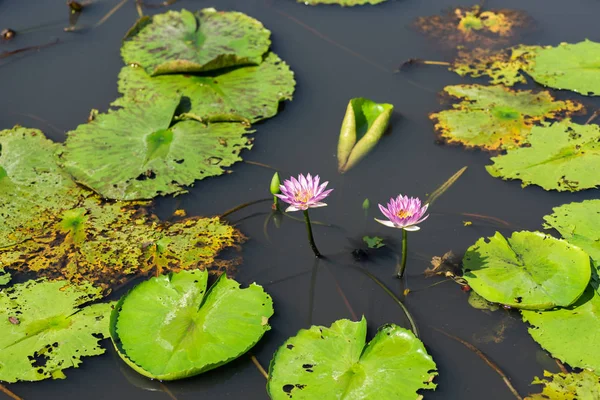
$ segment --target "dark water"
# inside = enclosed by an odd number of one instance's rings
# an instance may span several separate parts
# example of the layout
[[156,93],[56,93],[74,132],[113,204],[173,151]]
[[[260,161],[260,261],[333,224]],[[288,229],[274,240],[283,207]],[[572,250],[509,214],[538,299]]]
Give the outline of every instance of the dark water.
[[[273,32],[273,48],[295,71],[298,84],[295,97],[278,116],[257,126],[255,147],[242,157],[277,167],[285,177],[302,172],[319,173],[335,189],[326,208],[314,211],[312,218],[334,224],[340,228],[314,227],[318,245],[329,258],[315,265],[302,224],[286,218],[279,229],[269,223],[270,242],[263,234],[263,223],[270,210],[267,202],[229,216],[250,239],[244,246],[238,279],[246,283],[257,281],[273,296],[276,311],[271,330],[252,351],[265,367],[278,346],[288,337],[311,324],[328,324],[351,315],[337,288],[342,288],[355,314],[367,316],[371,336],[382,323],[392,322],[409,327],[400,309],[379,287],[354,268],[350,253],[364,234],[383,236],[398,248],[400,233],[374,223],[375,205],[399,193],[422,196],[431,191],[462,166],[469,165],[467,173],[433,206],[433,214],[419,232],[411,234],[407,282],[413,291],[405,302],[418,323],[422,339],[439,367],[438,390],[424,394],[429,399],[513,399],[498,375],[469,350],[432,329],[439,328],[474,343],[505,371],[522,395],[538,389],[529,385],[534,375],[541,375],[544,368],[556,371],[556,365],[527,334],[518,314],[501,311],[487,314],[469,307],[466,294],[450,282],[417,292],[439,279],[422,277],[430,258],[451,249],[460,254],[479,237],[492,235],[497,227],[459,215],[464,212],[488,215],[508,221],[514,226],[501,231],[508,235],[513,229],[541,229],[542,216],[561,203],[597,197],[595,190],[577,194],[549,193],[534,187],[522,189],[517,181],[508,183],[490,177],[484,169],[489,157],[485,154],[437,144],[427,114],[441,108],[436,94],[446,85],[473,82],[437,67],[420,67],[401,74],[391,72],[407,58],[443,59],[442,48],[409,27],[415,17],[435,14],[448,7],[474,4],[466,1],[393,1],[379,6],[344,9],[336,7],[308,7],[290,0],[181,1],[170,8],[196,9],[213,6],[223,10],[239,10],[259,19]],[[137,16],[132,0],[99,28],[75,33],[62,33],[68,14],[64,1],[4,1],[0,1],[0,28],[11,27],[17,31],[46,25],[0,45],[1,52],[60,39],[60,44],[41,51],[0,59],[0,128],[9,128],[16,124],[42,129],[52,139],[63,141],[65,132],[86,121],[90,108],[104,110],[117,95],[116,82],[122,62],[119,56],[120,39]],[[169,399],[158,383],[146,380],[125,367],[106,340],[107,354],[85,359],[80,368],[66,370],[67,380],[9,385],[12,390],[26,399]],[[246,201],[267,197],[272,170],[239,162],[230,175],[202,181],[186,195],[157,201],[157,213],[166,218],[177,206],[186,209],[190,215],[215,215]],[[536,20],[536,29],[521,40],[531,44],[554,44],[588,39],[600,41],[597,18],[600,2],[593,0],[487,1],[487,7],[524,9]],[[335,154],[340,123],[349,98],[366,97],[396,105],[391,132],[359,166],[344,176],[337,174]],[[246,355],[217,370],[184,381],[165,384],[177,399],[266,399],[265,381]],[[389,249],[364,264],[399,295],[398,281],[392,278],[397,258]],[[83,14],[78,24],[92,26],[118,1],[98,1]],[[366,197],[371,200],[372,211],[366,219],[360,205]],[[310,289],[313,270],[316,278],[313,304]],[[579,98],[575,93],[557,93],[560,98]],[[594,99],[581,98],[588,107],[594,109]],[[496,343],[491,337],[499,331],[504,339]],[[462,220],[473,220],[473,226],[464,227]]]

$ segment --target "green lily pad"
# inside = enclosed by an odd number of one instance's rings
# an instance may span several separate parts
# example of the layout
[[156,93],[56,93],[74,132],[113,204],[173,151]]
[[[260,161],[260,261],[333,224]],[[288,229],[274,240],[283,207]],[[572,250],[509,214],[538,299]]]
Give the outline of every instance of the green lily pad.
[[570,90],[585,95],[595,96],[600,94],[600,43],[586,40],[575,44],[562,43],[555,47],[544,47],[536,51],[532,61],[525,70],[538,83],[553,88]]
[[374,5],[382,3],[388,0],[297,0],[298,3],[303,3],[307,5],[331,4],[340,5],[344,7],[348,6],[367,5]]
[[600,200],[587,200],[579,203],[575,202],[567,204],[554,208],[551,215],[544,216],[544,227],[548,229],[553,228],[557,230],[566,241],[581,248],[589,254],[596,269],[595,280],[600,274]]
[[232,268],[236,265],[235,259],[228,262],[216,260],[217,256],[223,249],[238,245],[243,239],[241,233],[218,218],[189,218],[173,223],[162,223],[137,205],[116,203],[105,203],[91,196],[78,207],[64,212],[59,220],[34,238],[7,249],[0,249],[0,265],[9,267],[14,270],[35,272],[39,275],[55,278],[65,278],[75,282],[86,281],[107,289],[124,282],[133,276],[146,274],[153,270],[158,273],[188,269],[209,268],[218,270]]
[[480,239],[468,249],[463,259],[463,275],[472,289],[488,301],[524,309],[547,309],[559,306],[568,306],[576,301],[583,293],[590,280],[591,270],[589,257],[583,250],[564,241],[538,232],[515,232],[508,240],[498,232],[492,237]]
[[99,339],[109,337],[109,316],[113,305],[106,303],[83,306],[88,302],[101,298],[101,289],[92,287],[89,283],[74,285],[64,281],[47,281],[43,280],[31,281],[0,290],[0,368],[0,381],[12,382],[21,381],[37,381],[49,378],[65,378],[63,370],[73,367],[77,368],[81,363],[81,357],[99,355],[106,351],[98,345]]
[[600,376],[597,375],[587,370],[583,370],[578,373],[559,373],[555,374],[544,370],[544,379],[535,378],[532,384],[544,385],[543,392],[530,395],[524,400],[571,400],[575,399],[580,400],[595,400],[600,399]]
[[143,19],[131,29],[122,46],[121,54],[126,64],[136,64],[142,66],[151,75],[182,72],[200,72],[247,64],[260,64],[270,45],[270,32],[258,21],[240,12],[219,12],[209,7],[194,14],[186,10],[171,11],[153,16],[151,20]]
[[119,74],[119,90],[125,97],[116,100],[112,105],[125,106],[131,102],[145,102],[157,95],[168,95],[176,92],[184,96],[186,116],[203,121],[246,121],[253,123],[276,115],[280,101],[291,100],[295,84],[294,75],[287,65],[275,53],[269,53],[260,65],[244,67],[211,76],[174,74],[151,77],[141,68],[126,65]]
[[563,115],[570,115],[583,109],[580,103],[568,101],[556,101],[549,92],[513,91],[502,86],[464,85],[445,86],[444,92],[461,100],[453,109],[431,114],[429,118],[437,122],[435,127],[442,139],[450,143],[459,143],[467,147],[477,147],[486,150],[496,150],[516,147],[527,141],[528,136],[534,124],[543,122]]
[[0,268],[0,286],[8,284],[11,281],[12,277],[10,273],[5,271],[4,268]]
[[270,397],[275,400],[302,399],[350,399],[413,400],[420,396],[415,392],[421,389],[435,389],[436,384],[432,382],[437,373],[436,365],[420,340],[409,331],[393,324],[388,324],[381,327],[372,341],[365,346],[367,324],[364,316],[361,321],[355,322],[343,319],[335,322],[330,327],[314,326],[307,330],[300,330],[297,335],[287,340],[277,351],[271,361],[267,389]]
[[125,362],[142,375],[163,380],[175,380],[199,374],[215,368],[235,359],[253,347],[270,327],[267,320],[274,314],[272,299],[259,285],[253,284],[243,290],[238,283],[222,275],[207,292],[207,272],[194,270],[154,278],[140,284],[120,300],[111,318],[111,336],[118,352]]
[[387,246],[386,245],[383,238],[375,236],[376,237],[367,236],[363,236],[363,240],[367,246],[369,248],[373,249],[377,249],[383,247]]
[[590,285],[582,296],[572,307],[540,312],[521,310],[523,319],[530,324],[529,332],[533,339],[537,342],[555,358],[557,358],[573,367],[580,368],[588,368],[600,373],[600,346],[598,346],[598,332],[600,332],[600,294]]
[[75,131],[69,132],[61,160],[65,168],[77,181],[109,199],[126,200],[150,199],[159,195],[186,193],[184,186],[192,185],[195,180],[223,174],[224,168],[240,160],[239,152],[252,146],[244,135],[250,133],[242,123],[221,123],[206,125],[196,121],[187,120],[171,124],[176,109],[180,101],[180,96],[166,96],[157,94],[145,103],[130,103],[122,109],[110,111],[106,114],[98,114],[93,121],[79,126]]
[[485,166],[489,174],[506,180],[513,179],[521,180],[523,187],[533,184],[540,186],[546,190],[568,191],[572,192],[597,187],[600,183],[600,177],[596,172],[600,165],[600,127],[596,125],[580,125],[567,120],[552,124],[552,126],[534,127],[528,137],[529,147],[508,150],[507,154],[491,158],[494,164]]
[[16,127],[12,129],[0,131],[0,249],[26,240],[52,222],[53,216],[72,206],[78,202],[81,195],[81,191],[68,175],[57,164],[56,152],[60,146],[45,138],[44,134],[40,130]]

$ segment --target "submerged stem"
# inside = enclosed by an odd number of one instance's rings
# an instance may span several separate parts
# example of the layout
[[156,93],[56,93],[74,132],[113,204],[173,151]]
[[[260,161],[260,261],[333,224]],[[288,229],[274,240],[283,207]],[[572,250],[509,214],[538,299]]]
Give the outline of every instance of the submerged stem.
[[15,394],[7,388],[4,385],[0,384],[0,392],[2,392],[12,399],[15,400],[23,400],[23,399]]
[[304,210],[304,216],[306,224],[308,235],[308,239],[311,247],[314,253],[316,258],[321,258],[322,256],[321,254],[316,246],[313,235],[312,228],[309,215],[308,210]]
[[249,202],[244,203],[228,210],[218,217],[223,218],[233,213],[249,206],[263,202],[269,201],[272,199],[270,198],[264,198],[266,199],[261,199]]
[[401,262],[398,266],[397,273],[397,278],[402,279],[405,271],[407,259],[407,231],[404,229],[402,229],[402,258]]
[[508,388],[512,393],[518,400],[522,400],[522,398],[516,390],[512,384],[509,379],[499,367],[492,361],[480,350],[476,347],[470,343],[462,339],[457,337],[437,328],[433,328],[433,329],[446,336],[462,344],[470,350],[476,354],[489,366],[497,373],[501,376],[504,382]]
[[376,277],[372,274],[366,270],[361,268],[357,268],[375,282],[379,286],[401,307],[403,311],[411,326],[411,330],[415,336],[415,337],[419,337],[418,329],[415,322],[410,313],[406,307],[402,302],[387,286]]

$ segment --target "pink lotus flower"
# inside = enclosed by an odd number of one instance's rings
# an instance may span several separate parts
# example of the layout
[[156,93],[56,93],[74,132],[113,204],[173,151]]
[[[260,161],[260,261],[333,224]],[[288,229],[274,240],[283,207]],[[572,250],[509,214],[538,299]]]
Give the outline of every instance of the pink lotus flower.
[[388,220],[384,220],[374,219],[378,222],[386,226],[396,228],[403,229],[407,231],[416,231],[420,229],[417,225],[427,219],[429,215],[425,215],[428,208],[428,204],[422,205],[420,199],[400,195],[396,198],[391,198],[386,208],[379,203],[379,208]]
[[291,205],[285,211],[287,212],[305,210],[312,208],[322,207],[328,205],[322,202],[334,189],[324,190],[329,182],[320,183],[320,179],[318,175],[313,178],[309,173],[306,177],[300,173],[297,179],[292,177],[288,180],[284,180],[283,185],[280,185],[281,194],[275,194],[279,199]]

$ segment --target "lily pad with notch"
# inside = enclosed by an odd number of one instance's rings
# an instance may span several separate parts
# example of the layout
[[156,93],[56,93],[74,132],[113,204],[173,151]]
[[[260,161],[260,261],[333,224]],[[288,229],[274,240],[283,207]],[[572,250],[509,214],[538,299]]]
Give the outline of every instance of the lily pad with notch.
[[105,198],[121,200],[134,200],[149,199],[161,195],[186,193],[184,186],[192,185],[196,180],[223,174],[225,168],[240,160],[239,152],[252,146],[244,135],[250,133],[245,125],[240,123],[218,123],[206,125],[192,120],[172,122],[176,110],[180,102],[180,95],[155,94],[142,103],[134,102],[120,103],[124,108],[97,115],[93,121],[79,126],[76,130],[69,132],[61,158],[64,168],[80,183],[92,189]]
[[144,102],[156,95],[169,95],[176,92],[182,95],[186,103],[183,111],[185,116],[207,122],[230,121],[245,121],[252,123],[277,115],[280,102],[292,99],[295,84],[294,75],[289,66],[273,53],[269,53],[259,66],[247,66],[216,74],[207,75],[173,74],[151,77],[142,68],[131,66],[124,67],[119,74],[119,90],[124,97],[117,99],[112,105],[119,106],[134,102]]
[[67,378],[62,371],[69,368],[77,368],[82,362],[80,358],[102,354],[106,351],[97,343],[100,339],[108,337],[109,318],[113,303],[86,304],[102,297],[101,290],[88,283],[77,285],[64,281],[48,281],[41,279],[36,281],[32,280],[0,290],[0,377],[0,381],[12,382],[21,381],[37,381],[50,378],[57,379]]
[[528,331],[532,338],[554,357],[575,368],[585,368],[593,370],[598,374],[600,370],[600,346],[597,345],[600,331],[600,297],[597,284],[593,284],[588,286],[585,292],[577,302],[568,308],[559,308],[547,311],[532,311],[522,310],[521,313],[524,321],[530,324]]
[[419,397],[417,391],[423,389],[435,389],[436,385],[433,380],[437,374],[436,365],[420,340],[414,336],[412,332],[393,324],[387,324],[381,327],[374,338],[366,345],[367,322],[364,317],[360,321],[354,322],[344,319],[336,321],[329,327],[313,326],[309,329],[300,330],[297,335],[289,339],[277,350],[270,364],[267,388],[270,397],[274,400],[331,398],[350,400],[377,398],[383,400],[413,400]]
[[486,166],[489,175],[507,180],[517,179],[522,181],[522,186],[535,185],[540,186],[546,190],[568,191],[573,192],[597,187],[600,183],[600,177],[596,172],[600,166],[600,127],[596,125],[582,125],[566,120],[547,126],[541,126],[533,128],[528,138],[529,146],[517,149],[509,149],[506,154],[491,158],[494,164]]
[[564,241],[538,232],[516,231],[508,239],[498,232],[487,240],[483,237],[467,250],[463,259],[463,277],[473,290],[489,302],[501,304],[516,308],[539,310],[549,309],[558,306],[566,307],[574,303],[584,292],[591,278],[591,269],[589,256],[583,250]]
[[148,18],[141,18],[127,35],[122,46],[121,54],[126,64],[140,65],[151,75],[208,71],[235,66],[252,64],[257,65],[261,63],[263,55],[267,52],[270,45],[270,32],[258,21],[240,12],[219,12],[212,8],[208,8],[195,13],[185,10],[171,11]]
[[207,289],[208,274],[204,271],[194,270],[160,276],[139,284],[119,301],[111,317],[110,332],[114,345],[122,359],[137,372],[151,378],[163,380],[175,380],[199,374],[218,367],[242,355],[255,345],[269,328],[268,320],[273,314],[272,298],[258,285],[253,284],[243,290],[238,283],[222,275],[213,286]]
[[535,93],[531,91],[513,91],[502,86],[468,85],[456,85],[445,87],[443,92],[460,100],[452,109],[431,114],[429,118],[437,122],[435,127],[441,138],[449,143],[461,144],[467,147],[474,147],[492,151],[514,148],[526,143],[532,127],[536,124],[561,117],[572,115],[583,110],[583,106],[579,102],[555,100],[547,91]]

